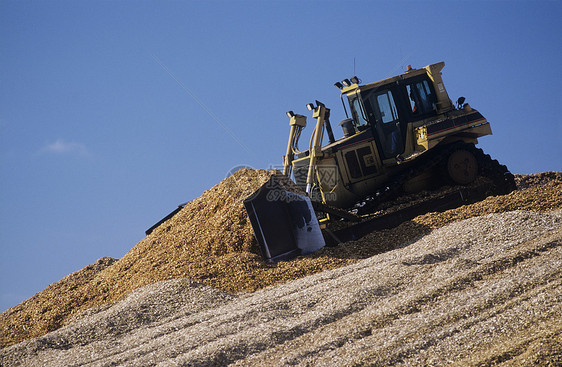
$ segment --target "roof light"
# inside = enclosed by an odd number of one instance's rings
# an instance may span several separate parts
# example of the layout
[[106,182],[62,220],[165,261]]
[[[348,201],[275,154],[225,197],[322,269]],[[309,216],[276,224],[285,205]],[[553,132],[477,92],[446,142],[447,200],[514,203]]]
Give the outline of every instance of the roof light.
[[355,84],[359,84],[360,82],[359,78],[356,76],[352,76],[354,77],[350,78],[350,81]]
[[338,89],[342,89],[343,88],[343,84],[342,86],[341,82],[336,82],[335,84],[334,82],[334,87],[335,85]]
[[343,85],[347,87],[348,87],[352,84],[351,83],[349,79],[346,79],[342,80]]
[[307,104],[306,106],[309,111],[313,111],[314,109],[314,104],[312,103]]
[[286,114],[289,118],[291,118],[296,115],[294,113],[293,111],[287,111]]

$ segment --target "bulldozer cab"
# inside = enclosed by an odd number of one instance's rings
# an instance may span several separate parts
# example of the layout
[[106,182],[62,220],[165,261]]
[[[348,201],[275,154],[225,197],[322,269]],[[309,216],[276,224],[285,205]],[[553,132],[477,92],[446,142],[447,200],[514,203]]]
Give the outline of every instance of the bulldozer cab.
[[370,128],[375,139],[379,154],[382,159],[388,159],[404,153],[407,129],[407,125],[414,122],[434,118],[438,113],[438,98],[432,81],[427,73],[409,76],[407,74],[389,80],[360,87],[358,84],[341,91],[347,96],[353,120],[358,130]]

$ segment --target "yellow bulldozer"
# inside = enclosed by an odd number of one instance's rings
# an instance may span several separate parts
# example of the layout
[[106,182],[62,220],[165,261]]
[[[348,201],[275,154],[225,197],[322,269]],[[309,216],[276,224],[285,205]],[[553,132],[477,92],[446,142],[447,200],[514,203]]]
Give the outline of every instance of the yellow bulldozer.
[[[339,242],[355,238],[380,227],[396,225],[423,212],[444,209],[483,199],[487,195],[505,194],[515,189],[514,177],[506,168],[475,147],[480,137],[492,134],[490,124],[482,114],[465,103],[465,97],[459,97],[455,105],[449,97],[442,79],[443,61],[417,69],[408,66],[403,74],[365,85],[356,76],[334,83],[340,92],[346,118],[339,123],[343,131],[343,137],[335,139],[330,120],[330,109],[318,101],[306,105],[316,122],[307,149],[299,150],[299,139],[307,123],[307,117],[288,110],[290,130],[286,153],[283,157],[283,173],[305,190],[307,195],[291,195],[292,200],[275,203],[269,199],[273,195],[253,195],[244,202],[265,261],[277,261],[315,250],[323,246],[325,241]],[[371,216],[379,205],[400,195],[438,187],[444,185],[461,185],[455,193],[406,208],[391,218]],[[356,223],[343,231],[335,232],[329,230],[329,222],[345,220]],[[484,186],[468,189],[481,176],[488,180]],[[270,190],[276,186],[270,182],[262,190]],[[322,145],[326,137],[328,144]]]

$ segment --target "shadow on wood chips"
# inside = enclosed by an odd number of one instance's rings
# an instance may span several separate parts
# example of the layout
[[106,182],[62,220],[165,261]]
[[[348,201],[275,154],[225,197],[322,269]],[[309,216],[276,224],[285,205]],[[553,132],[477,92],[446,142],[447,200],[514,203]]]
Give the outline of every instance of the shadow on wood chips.
[[[277,172],[273,171],[242,169],[187,204],[179,213],[157,228],[120,259],[103,258],[49,286],[34,296],[0,315],[0,349],[27,339],[40,336],[61,327],[78,314],[88,309],[114,302],[138,288],[158,281],[179,278],[188,278],[230,293],[248,292],[350,264],[383,252],[408,245],[433,230],[449,223],[476,216],[514,210],[546,211],[562,207],[562,174],[550,172],[516,177],[521,189],[504,196],[488,198],[481,202],[440,213],[422,215],[395,228],[371,233],[360,240],[348,242],[335,247],[327,247],[311,255],[272,265],[265,264],[259,254],[252,230],[241,201],[251,194]],[[286,181],[287,189],[294,189],[292,182]]]

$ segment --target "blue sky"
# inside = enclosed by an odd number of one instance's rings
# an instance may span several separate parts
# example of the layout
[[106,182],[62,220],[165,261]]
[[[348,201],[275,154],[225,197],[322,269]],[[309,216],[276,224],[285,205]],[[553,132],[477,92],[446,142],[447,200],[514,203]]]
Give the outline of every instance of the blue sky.
[[494,135],[482,138],[480,146],[515,173],[530,173],[562,169],[562,123],[559,110],[562,106],[562,53],[560,45],[562,1],[401,2],[397,1],[93,1],[1,1],[0,6],[0,312],[15,305],[51,284],[103,256],[121,257],[142,238],[145,230],[181,203],[195,198],[218,182],[234,167],[245,164],[259,169],[280,164],[288,136],[287,110],[309,115],[304,105],[317,99],[331,108],[333,125],[345,117],[334,82],[357,74],[366,83],[401,73],[408,64],[418,67],[445,60],[444,82],[453,101],[462,95],[491,122]]

